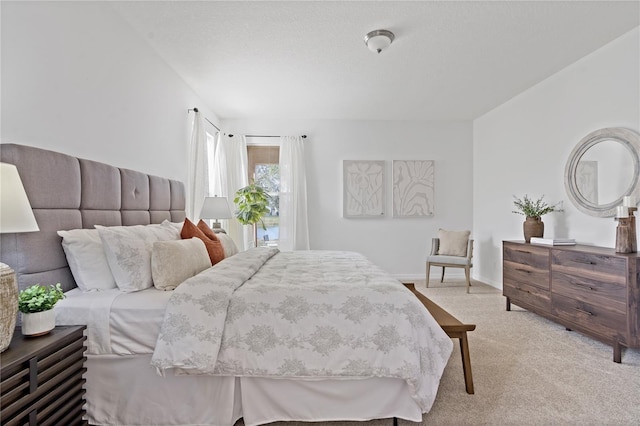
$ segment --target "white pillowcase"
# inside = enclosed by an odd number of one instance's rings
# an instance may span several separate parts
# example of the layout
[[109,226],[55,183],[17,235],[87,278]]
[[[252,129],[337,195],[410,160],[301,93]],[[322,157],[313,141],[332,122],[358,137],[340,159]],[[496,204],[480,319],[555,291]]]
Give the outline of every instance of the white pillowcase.
[[159,225],[143,225],[106,227],[98,225],[95,226],[101,238],[106,258],[118,288],[122,291],[129,292],[142,290],[153,286],[151,267],[151,255],[153,243],[158,241],[179,239],[179,234],[174,227],[166,221]]
[[168,224],[174,227],[177,231],[179,233],[181,232],[184,222],[185,221],[179,222],[171,222],[167,220],[166,220],[161,223],[163,224]]
[[101,290],[107,290],[116,288],[116,283],[110,269],[103,247],[102,241],[96,229],[73,229],[75,230],[58,231],[57,234],[63,238],[62,245],[64,251],[70,268],[78,288],[82,291]]
[[205,244],[200,238],[192,238],[190,239],[171,241],[158,241],[153,244],[151,259],[151,266],[153,285],[160,290],[172,290],[187,279],[212,266]]
[[238,253],[238,249],[234,241],[230,236],[225,233],[219,232],[221,233],[216,233],[216,237],[218,238],[222,245],[224,250],[224,255],[225,259]]

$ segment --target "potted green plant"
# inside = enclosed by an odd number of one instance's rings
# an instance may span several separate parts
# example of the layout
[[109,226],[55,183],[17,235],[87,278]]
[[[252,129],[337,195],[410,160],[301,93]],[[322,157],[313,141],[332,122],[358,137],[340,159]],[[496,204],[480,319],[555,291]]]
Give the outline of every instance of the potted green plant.
[[253,225],[254,229],[254,244],[256,244],[257,233],[256,224],[260,223],[263,229],[267,230],[262,218],[270,211],[268,207],[270,198],[271,198],[264,188],[254,182],[251,184],[238,190],[235,194],[234,203],[237,207],[235,212],[235,216],[243,225]]
[[544,224],[541,218],[545,214],[562,210],[558,208],[558,204],[550,205],[544,200],[544,195],[535,200],[531,199],[526,193],[521,199],[514,196],[514,203],[515,209],[511,212],[518,214],[525,215],[526,217],[523,227],[525,242],[529,243],[532,237],[543,237],[544,233]]
[[45,335],[55,327],[55,312],[53,308],[56,303],[65,297],[59,282],[57,285],[43,286],[38,284],[30,286],[20,292],[18,300],[18,308],[22,315],[22,334],[29,336]]

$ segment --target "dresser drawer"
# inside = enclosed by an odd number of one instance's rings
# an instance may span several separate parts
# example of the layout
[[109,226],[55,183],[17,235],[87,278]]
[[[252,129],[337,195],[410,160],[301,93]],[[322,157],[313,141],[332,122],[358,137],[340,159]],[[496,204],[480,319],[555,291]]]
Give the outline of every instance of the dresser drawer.
[[[519,282],[509,283],[505,282],[503,289],[503,295],[509,298],[511,302],[524,308],[531,307],[547,312],[551,311],[551,305],[550,292],[539,287]],[[524,304],[525,306],[520,305],[520,303]]]
[[626,315],[627,306],[626,301],[627,287],[612,280],[597,280],[590,278],[558,271],[554,270],[552,273],[552,292],[590,304],[606,307],[611,310],[616,311],[623,315]]
[[589,303],[576,299],[553,293],[551,297],[552,303],[552,313],[562,320],[570,321],[588,331],[613,340],[626,341],[626,316],[618,311],[605,306]]
[[527,245],[515,245],[513,246],[505,244],[503,252],[503,281],[504,285],[517,286],[517,284],[526,284],[548,290],[550,288],[549,265],[549,249]]
[[611,256],[594,253],[588,253],[577,251],[552,250],[552,263],[551,267],[553,272],[562,272],[566,274],[582,277],[595,281],[605,281],[614,283],[620,286],[626,286],[626,277],[627,265],[624,257]]

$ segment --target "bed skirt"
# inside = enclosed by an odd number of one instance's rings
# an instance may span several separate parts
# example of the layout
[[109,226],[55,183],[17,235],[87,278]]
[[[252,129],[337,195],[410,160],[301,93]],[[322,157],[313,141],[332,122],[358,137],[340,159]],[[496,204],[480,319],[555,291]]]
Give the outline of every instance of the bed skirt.
[[395,417],[415,422],[423,421],[420,408],[410,395],[406,382],[400,379],[376,378],[353,380],[297,380],[200,376],[159,376],[150,365],[151,354],[131,356],[107,355],[88,355],[86,363],[86,409],[88,422],[93,425],[205,425],[230,426],[242,417],[246,426],[252,426],[277,421],[327,421],[348,420],[358,421]]

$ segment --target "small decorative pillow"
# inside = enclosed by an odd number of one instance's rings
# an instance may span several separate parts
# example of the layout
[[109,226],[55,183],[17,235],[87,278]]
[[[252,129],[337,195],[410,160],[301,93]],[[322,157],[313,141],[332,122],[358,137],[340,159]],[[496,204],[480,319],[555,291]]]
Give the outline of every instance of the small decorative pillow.
[[151,259],[151,268],[153,281],[153,285],[160,290],[173,290],[179,285],[187,279],[212,266],[204,242],[198,238],[192,238],[183,240],[171,241],[158,241],[153,244]]
[[64,251],[70,268],[78,288],[82,291],[101,290],[107,290],[116,288],[116,284],[103,249],[103,243],[96,229],[76,229],[72,230],[58,231],[57,233],[62,239],[62,246]]
[[217,236],[215,232],[204,222],[201,218],[197,225],[197,228],[201,230],[210,240],[215,241],[219,241]]
[[142,290],[152,286],[151,261],[152,244],[157,241],[176,240],[180,237],[172,225],[159,224],[154,225],[117,226],[111,227],[95,226],[100,236],[108,263],[118,288],[122,291],[129,292]]
[[213,266],[225,258],[224,249],[219,240],[213,240],[208,237],[194,224],[189,219],[185,219],[183,227],[180,235],[182,239],[189,239],[195,237],[201,239],[205,245],[211,261]]
[[216,235],[222,245],[224,249],[224,254],[225,258],[231,257],[239,252],[239,251],[234,241],[230,236],[225,233],[217,233]]
[[467,249],[470,231],[447,231],[439,228],[438,237],[440,241],[438,253],[440,255],[445,255],[465,257],[467,254]]
[[201,219],[197,226],[204,234],[212,240],[216,241],[220,241],[224,250],[224,259],[239,253],[236,245],[232,238],[225,233],[225,232],[221,230],[215,231],[212,229]]

